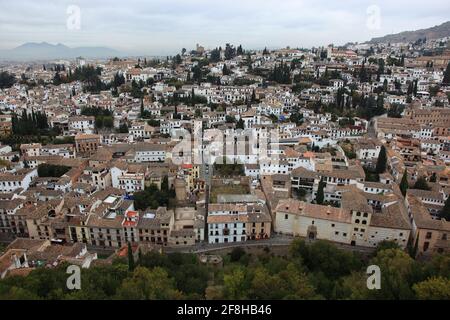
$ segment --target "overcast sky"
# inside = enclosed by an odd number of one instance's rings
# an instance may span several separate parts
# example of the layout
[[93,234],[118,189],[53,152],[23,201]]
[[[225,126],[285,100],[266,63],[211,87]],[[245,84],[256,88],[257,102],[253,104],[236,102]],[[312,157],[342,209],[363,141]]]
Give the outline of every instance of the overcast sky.
[[[292,47],[307,47],[358,41],[362,42],[377,36],[404,31],[430,27],[447,21],[450,17],[450,6],[448,0],[407,1],[397,0],[368,1],[362,0],[229,0],[148,0],[144,1],[130,0],[112,1],[100,0],[0,0],[0,49],[8,49],[27,42],[39,42],[62,43],[72,47],[77,46],[106,46],[131,54],[146,54],[153,55],[178,53],[182,48],[194,49],[196,42],[210,48],[227,43],[242,44],[244,48],[284,47],[288,45]],[[71,15],[67,13],[69,5],[76,5],[80,10],[80,29],[77,28],[76,12]]]

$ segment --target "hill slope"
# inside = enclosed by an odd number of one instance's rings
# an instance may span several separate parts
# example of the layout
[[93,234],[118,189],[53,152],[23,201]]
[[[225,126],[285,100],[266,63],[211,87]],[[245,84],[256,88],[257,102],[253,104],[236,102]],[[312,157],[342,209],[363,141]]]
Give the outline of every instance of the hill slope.
[[53,45],[45,42],[39,43],[26,43],[13,49],[0,51],[0,59],[7,60],[39,60],[62,59],[66,59],[75,58],[81,56],[87,58],[101,58],[112,57],[120,55],[119,51],[104,47],[83,47],[71,48],[62,44]]
[[368,43],[384,43],[391,42],[389,43],[406,42],[413,42],[423,38],[430,39],[435,39],[450,36],[450,20],[440,25],[429,28],[412,31],[407,31],[395,34],[392,34],[381,37],[372,38]]

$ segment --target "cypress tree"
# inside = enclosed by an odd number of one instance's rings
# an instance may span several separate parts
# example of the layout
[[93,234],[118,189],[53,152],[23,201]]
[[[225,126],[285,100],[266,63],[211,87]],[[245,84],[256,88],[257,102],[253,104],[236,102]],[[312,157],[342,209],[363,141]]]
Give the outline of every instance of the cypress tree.
[[444,75],[442,83],[445,85],[446,85],[450,84],[450,62],[449,62],[446,68],[446,72],[445,70]]
[[133,271],[135,267],[134,259],[132,249],[131,244],[129,241],[128,244],[127,250],[128,256],[128,265],[129,271]]
[[324,200],[324,189],[326,185],[327,184],[323,181],[323,177],[322,177],[319,183],[318,188],[316,199],[316,203],[319,204],[323,204]]
[[409,186],[408,185],[407,174],[407,170],[405,169],[400,185],[400,189],[404,197],[405,195],[406,197],[406,193]]
[[446,200],[443,208],[440,213],[440,217],[446,219],[444,220],[450,221],[450,196],[448,196],[447,200]]
[[144,106],[143,99],[141,99],[140,114],[141,119],[144,115]]
[[387,159],[386,150],[384,146],[382,146],[380,151],[379,154],[376,166],[376,172],[379,174],[383,173],[386,171],[387,165]]

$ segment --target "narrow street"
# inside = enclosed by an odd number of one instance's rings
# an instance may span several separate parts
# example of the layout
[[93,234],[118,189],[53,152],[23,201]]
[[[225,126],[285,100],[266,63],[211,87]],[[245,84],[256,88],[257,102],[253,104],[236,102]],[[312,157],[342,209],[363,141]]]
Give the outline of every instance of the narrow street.
[[[186,246],[177,248],[175,247],[167,248],[163,248],[166,253],[178,252],[185,253],[194,253],[196,254],[212,252],[232,248],[236,248],[240,247],[245,249],[247,247],[265,247],[288,246],[291,244],[294,239],[302,239],[306,241],[306,243],[312,243],[318,240],[309,240],[305,238],[299,237],[294,237],[286,235],[272,234],[271,239],[259,240],[250,240],[245,242],[212,244],[206,243],[199,243],[194,246],[186,247]],[[357,246],[353,246],[345,244],[333,243],[337,248],[359,252],[366,254],[373,252],[374,248],[370,248]]]

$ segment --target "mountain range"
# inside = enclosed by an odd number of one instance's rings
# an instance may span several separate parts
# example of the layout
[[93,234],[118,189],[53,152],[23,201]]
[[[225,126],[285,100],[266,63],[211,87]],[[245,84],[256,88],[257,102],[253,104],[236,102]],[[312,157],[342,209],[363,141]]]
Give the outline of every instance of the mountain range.
[[436,39],[446,37],[450,37],[450,21],[446,22],[436,26],[424,29],[413,31],[406,31],[395,34],[392,34],[381,37],[372,38],[368,43],[387,43],[410,42],[414,42],[420,39],[426,38],[427,39]]
[[105,47],[78,47],[72,48],[60,43],[55,45],[45,42],[38,43],[30,42],[9,50],[0,50],[0,60],[42,60],[65,59],[72,59],[77,57],[92,58],[107,58],[121,55],[119,51]]
[[[0,60],[22,61],[25,60],[43,60],[66,59],[72,59],[77,57],[92,58],[107,58],[124,56],[119,51],[106,47],[76,47],[72,48],[60,43],[55,45],[45,42],[29,42],[12,49],[6,50],[0,50]],[[439,25],[429,28],[412,31],[406,31],[395,34],[391,34],[380,37],[373,38],[366,43],[380,43],[413,42],[423,38],[430,39],[434,39],[446,37],[450,37],[450,20]]]

